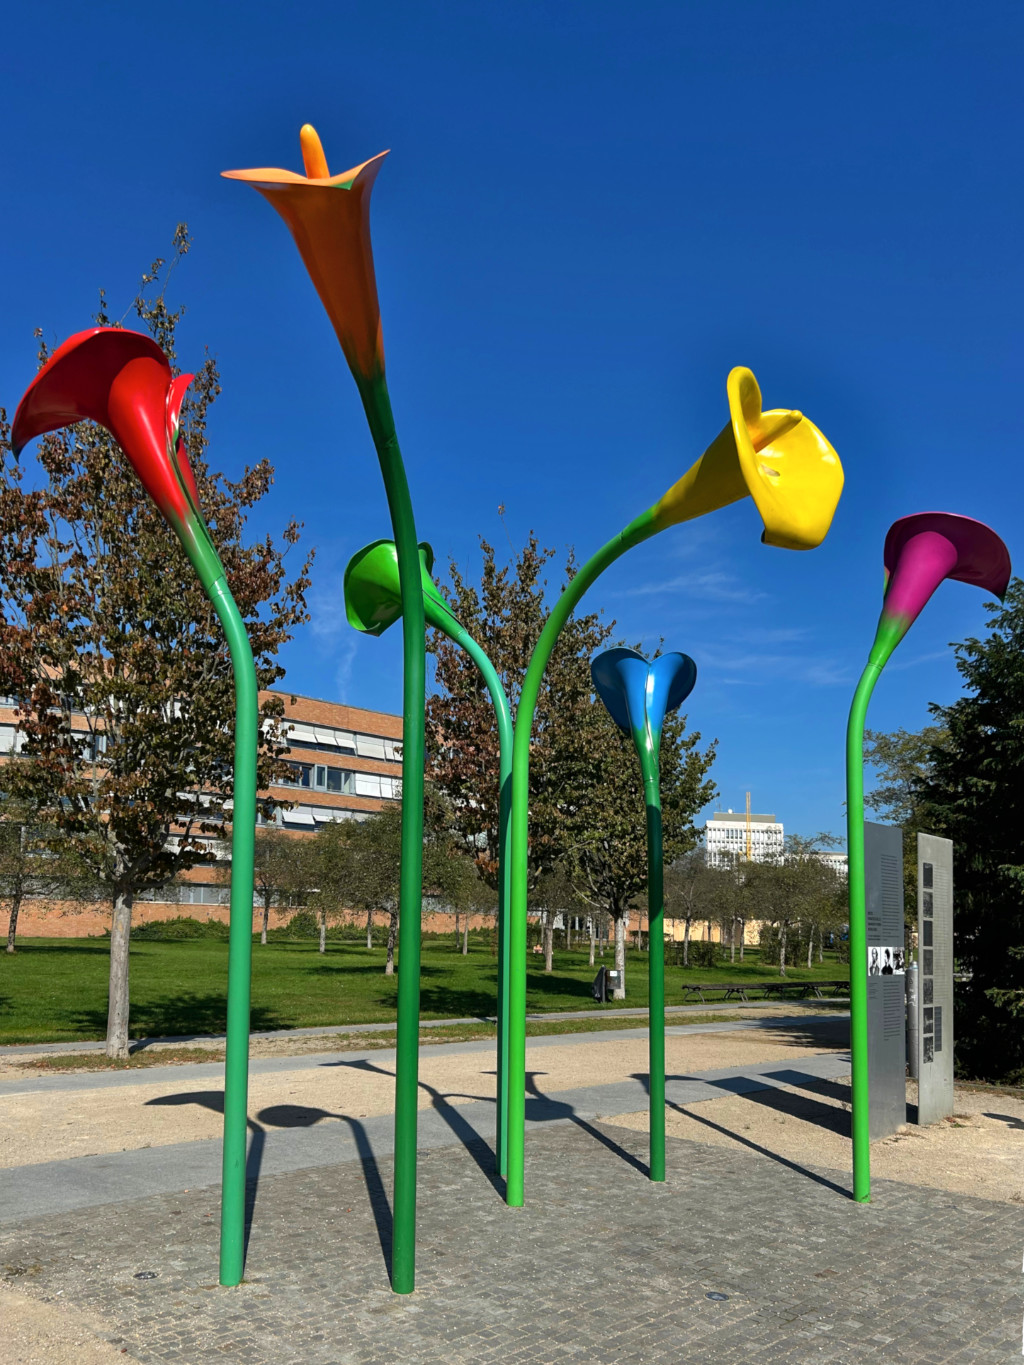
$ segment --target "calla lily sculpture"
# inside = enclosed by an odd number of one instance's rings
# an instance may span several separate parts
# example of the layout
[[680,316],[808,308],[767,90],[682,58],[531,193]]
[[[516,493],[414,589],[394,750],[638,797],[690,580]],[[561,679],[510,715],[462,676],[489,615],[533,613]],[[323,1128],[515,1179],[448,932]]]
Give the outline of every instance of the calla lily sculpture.
[[21,400],[12,427],[14,454],[39,435],[87,419],[106,427],[123,450],[146,489],[183,546],[225,630],[232,662],[236,693],[234,771],[220,1267],[221,1285],[238,1285],[243,1273],[254,839],[257,788],[258,688],[252,653],[242,617],[231,594],[220,559],[205,524],[181,432],[180,411],[192,375],[174,376],[165,354],[150,337],[127,330],[99,327],[74,334],[45,362]]
[[659,656],[651,662],[632,649],[617,648],[599,654],[590,664],[594,687],[617,727],[632,738],[640,763],[645,797],[648,871],[649,1071],[650,1180],[665,1181],[665,1030],[662,823],[659,758],[661,734],[665,716],[678,708],[694,688],[698,672],[690,656],[676,652]]
[[[426,621],[466,651],[475,662],[492,699],[499,739],[498,1000],[496,1157],[499,1174],[506,1174],[508,1083],[508,945],[507,884],[508,878],[507,837],[511,799],[512,721],[507,696],[499,676],[482,647],[457,619],[431,578],[434,556],[428,543],[419,544],[423,599]],[[344,592],[347,617],[351,626],[362,633],[379,636],[400,618],[402,609],[396,550],[393,540],[378,540],[358,551],[349,562],[344,575]]]
[[380,316],[369,228],[370,194],[385,152],[339,175],[331,176],[321,141],[309,123],[299,131],[305,175],[275,168],[223,172],[226,177],[250,184],[264,196],[286,222],[326,310],[358,388],[381,467],[391,518],[400,581],[403,627],[403,792],[399,910],[401,927],[396,1060],[395,1147],[392,1288],[403,1294],[414,1290],[422,862],[425,677],[425,618],[415,520],[386,380]]
[[864,848],[863,742],[868,704],[883,667],[939,585],[947,578],[974,585],[1003,599],[1011,574],[1010,554],[1001,538],[988,525],[961,515],[929,511],[902,518],[890,527],[883,550],[886,584],[881,615],[867,663],[854,694],[847,730],[847,786],[851,991],[852,1114],[854,1199],[863,1203],[870,1199],[869,1087],[867,1019],[867,947]]
[[519,1206],[524,1198],[525,1045],[528,808],[530,743],[540,684],[558,636],[581,597],[607,567],[627,551],[670,526],[693,519],[750,496],[763,520],[763,542],[786,549],[814,549],[826,536],[843,487],[843,470],[837,455],[820,430],[799,411],[782,409],[763,410],[759,384],[750,370],[739,366],[731,371],[726,382],[730,421],[687,473],[655,503],[583,564],[554,606],[531,656],[517,709],[513,753],[513,803],[511,824],[510,947],[510,1047],[507,1203]]

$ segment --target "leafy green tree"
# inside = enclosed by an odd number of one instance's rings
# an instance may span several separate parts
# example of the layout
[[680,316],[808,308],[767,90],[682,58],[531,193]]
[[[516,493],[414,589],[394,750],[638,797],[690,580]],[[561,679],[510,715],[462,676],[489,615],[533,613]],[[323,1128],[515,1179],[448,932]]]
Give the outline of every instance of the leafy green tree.
[[[564,823],[568,865],[579,896],[608,914],[615,925],[615,967],[621,974],[614,998],[625,998],[625,928],[628,914],[647,890],[646,820],[641,771],[632,741],[618,730],[602,704],[589,698],[586,707],[578,709],[575,722],[578,759],[565,807]],[[699,842],[694,820],[700,809],[714,798],[716,787],[708,777],[715,755],[717,740],[700,750],[700,732],[686,733],[685,718],[677,713],[667,716],[662,730],[661,761],[662,832],[665,863],[670,865]]]
[[[453,829],[473,853],[481,874],[492,888],[496,888],[499,839],[499,748],[492,704],[473,661],[447,638],[432,632],[429,646],[434,655],[436,693],[427,700],[429,775],[450,804]],[[571,618],[560,636],[540,689],[530,767],[530,815],[529,882],[531,895],[543,875],[550,873],[565,857],[564,827],[568,792],[573,791],[583,758],[580,747],[579,719],[591,705],[590,659],[605,643],[614,627],[593,614]],[[488,654],[505,687],[514,715],[529,657],[547,619],[545,569],[555,551],[541,548],[533,534],[509,564],[499,565],[493,547],[481,539],[483,566],[478,587],[453,561],[449,566],[450,588],[444,589],[455,613]],[[575,561],[570,551],[562,581],[575,574]]]
[[951,705],[930,707],[946,736],[927,751],[928,770],[915,790],[924,827],[954,841],[955,952],[958,967],[969,978],[956,988],[956,1063],[963,1075],[1018,1084],[1024,1082],[1024,581],[1014,578],[1002,606],[990,604],[989,633],[985,639],[970,638],[956,646],[957,666],[966,693]]
[[944,746],[948,737],[944,726],[929,725],[914,733],[901,729],[889,733],[874,731],[865,731],[864,758],[877,774],[878,785],[865,794],[865,804],[881,821],[900,826],[902,830],[905,922],[909,925],[916,925],[917,869],[917,832],[930,832],[921,804],[920,788],[932,773],[931,753]]
[[[234,717],[232,672],[223,632],[175,537],[107,432],[89,422],[47,435],[22,465],[12,460],[6,423],[0,438],[0,693],[16,698],[29,764],[8,764],[10,794],[39,808],[45,823],[105,889],[112,906],[107,1054],[117,1059],[127,1056],[129,1016],[129,946],[134,899],[209,857],[208,839],[223,836],[232,774]],[[216,364],[208,355],[197,372],[182,412],[186,446],[210,530],[250,636],[262,689],[284,676],[276,654],[306,617],[309,557],[289,580],[284,557],[298,542],[299,526],[289,522],[279,539],[248,540],[245,522],[272,486],[273,468],[263,459],[232,482],[208,464],[207,418],[220,387]],[[175,335],[183,310],[170,310],[164,294],[168,270],[160,259],[144,277],[134,314],[175,363]],[[258,772],[263,789],[281,773],[280,698],[263,698]],[[188,251],[188,231],[178,228],[173,265]],[[102,294],[97,323],[112,326]]]
[[[306,898],[310,909],[316,914],[319,930],[319,953],[325,953],[328,920],[340,918],[347,911],[364,904],[364,879],[362,861],[362,824],[353,820],[326,822],[311,839],[301,840],[298,850],[297,866],[293,875],[309,888]],[[372,946],[370,924],[368,947]]]
[[[388,919],[384,974],[392,976],[398,940],[401,830],[401,802],[391,802],[362,822],[348,821],[325,825],[312,840],[304,841],[310,861],[307,877],[314,890],[309,901],[320,917],[321,952],[324,948],[327,918],[357,908],[385,913]],[[430,785],[425,791],[423,879],[424,894],[435,897],[449,908],[467,911],[482,899],[476,887],[477,871],[452,829],[450,807]]]
[[262,826],[256,830],[254,853],[254,890],[262,909],[260,943],[266,946],[270,911],[272,907],[282,907],[302,903],[308,891],[310,860],[304,854],[301,837],[272,827]]
[[791,944],[800,928],[813,945],[813,934],[825,932],[821,926],[837,924],[841,913],[842,881],[835,868],[815,855],[823,842],[835,842],[831,835],[818,835],[813,838],[787,837],[785,854],[781,862],[752,862],[743,864],[742,875],[744,886],[755,908],[749,917],[758,919],[774,928],[773,957],[776,943],[780,975],[785,977],[793,959],[789,956]]
[[[40,813],[35,805],[5,793],[0,796],[0,900],[7,901],[9,912],[6,952],[15,953],[18,922],[23,901],[28,898],[37,899],[59,897],[64,900],[77,900],[90,894],[84,870],[68,851],[58,852],[61,846],[40,823]],[[30,759],[11,757],[9,763],[29,763]]]
[[665,867],[664,878],[665,916],[673,921],[683,920],[684,926],[682,953],[683,966],[689,965],[689,950],[693,922],[740,917],[735,871],[731,868],[723,868],[708,864],[704,848],[693,847]]

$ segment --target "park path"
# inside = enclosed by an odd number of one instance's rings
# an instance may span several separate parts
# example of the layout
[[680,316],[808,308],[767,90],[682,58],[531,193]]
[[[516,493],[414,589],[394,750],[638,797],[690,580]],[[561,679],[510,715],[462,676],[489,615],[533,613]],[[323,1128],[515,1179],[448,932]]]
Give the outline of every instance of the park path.
[[[6,1067],[0,1085],[0,1169],[48,1162],[219,1138],[222,1126],[223,1063],[213,1062],[124,1072],[56,1074]],[[389,1049],[362,1053],[320,1053],[253,1060],[250,1083],[250,1119],[281,1106],[318,1110],[326,1124],[392,1114],[394,1105],[394,1051]],[[849,1022],[843,1017],[761,1019],[751,1026],[713,1025],[671,1027],[666,1044],[666,1065],[669,1076],[795,1061],[830,1053],[845,1045]],[[536,1097],[632,1081],[647,1070],[646,1030],[631,1030],[530,1039],[527,1050],[529,1083]],[[494,1105],[496,1079],[494,1041],[428,1045],[420,1050],[420,1108],[480,1102]]]

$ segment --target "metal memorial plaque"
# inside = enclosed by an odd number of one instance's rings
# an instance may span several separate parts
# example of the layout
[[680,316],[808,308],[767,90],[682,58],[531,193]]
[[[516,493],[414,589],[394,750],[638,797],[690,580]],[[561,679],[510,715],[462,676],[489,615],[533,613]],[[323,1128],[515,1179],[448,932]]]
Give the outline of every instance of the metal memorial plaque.
[[917,834],[918,873],[918,935],[920,966],[920,984],[918,1009],[920,1054],[918,1061],[919,1092],[918,1124],[934,1123],[953,1114],[953,841],[932,835]]
[[901,828],[865,822],[865,872],[868,979],[867,1000],[870,1140],[875,1141],[893,1134],[906,1122],[906,1026],[902,843]]

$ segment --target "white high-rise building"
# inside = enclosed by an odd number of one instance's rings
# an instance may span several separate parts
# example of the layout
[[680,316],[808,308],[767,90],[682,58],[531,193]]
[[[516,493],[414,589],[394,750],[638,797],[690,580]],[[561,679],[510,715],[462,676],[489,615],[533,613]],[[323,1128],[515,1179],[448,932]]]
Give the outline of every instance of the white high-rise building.
[[[713,866],[728,866],[747,857],[748,817],[745,812],[729,810],[716,812],[706,821],[705,830],[707,862]],[[765,862],[781,862],[784,852],[784,825],[777,821],[774,814],[750,813],[749,820],[750,856],[752,861]]]

